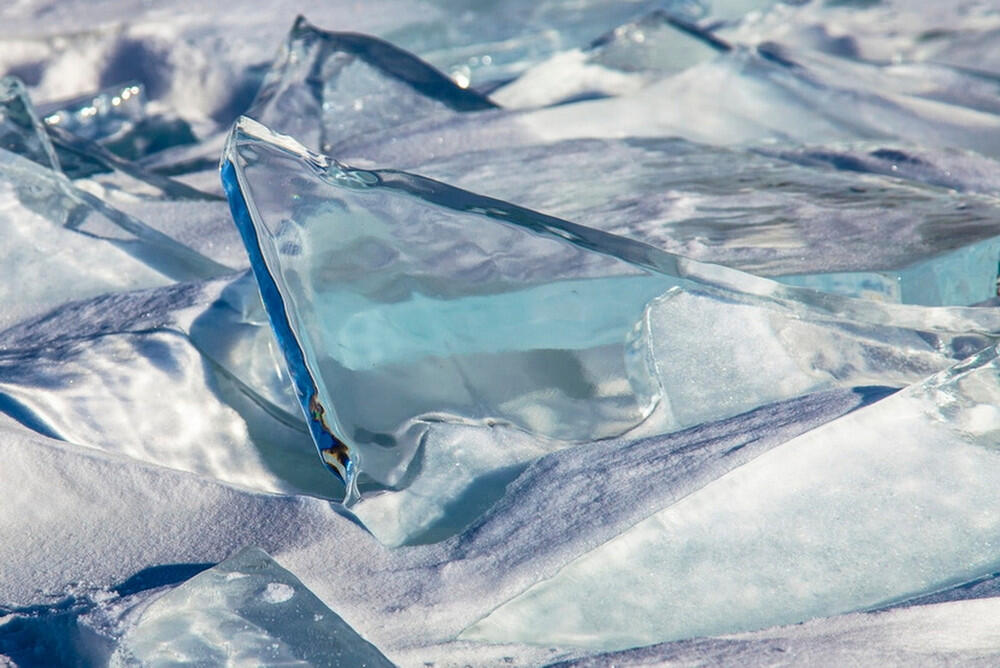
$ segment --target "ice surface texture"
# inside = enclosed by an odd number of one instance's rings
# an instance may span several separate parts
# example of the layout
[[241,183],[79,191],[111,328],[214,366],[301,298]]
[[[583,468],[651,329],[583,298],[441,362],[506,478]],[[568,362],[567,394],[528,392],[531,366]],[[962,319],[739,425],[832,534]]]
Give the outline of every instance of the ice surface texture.
[[[158,662],[183,653],[192,661],[311,662],[361,649],[402,666],[690,663],[996,663],[996,560],[997,300],[1000,16],[989,3],[537,0],[496,3],[479,0],[331,0],[295,21],[302,3],[246,0],[238,10],[205,2],[24,0],[0,5],[0,202],[0,564],[0,665]],[[226,194],[216,172],[223,149]]]
[[420,471],[420,447],[429,423],[512,424],[546,439],[567,442],[615,436],[641,423],[657,402],[643,356],[628,343],[648,301],[677,283],[677,279],[585,248],[600,241],[601,233],[570,225],[547,228],[545,217],[404,173],[353,170],[323,159],[245,119],[236,126],[224,158],[223,178],[270,316],[285,354],[321,455],[347,484],[350,503],[366,488],[399,488]]
[[176,589],[159,598],[145,609],[135,625],[122,640],[109,665],[116,666],[174,666],[181,662],[298,666],[325,666],[333,668],[390,668],[394,665],[312,594],[299,580],[259,549],[247,548],[213,568],[199,574]]
[[[355,170],[310,152],[291,139],[244,118],[235,127],[224,157],[223,179],[268,310],[321,457],[347,486],[345,499],[350,506],[373,491],[409,489],[415,497],[377,511],[386,495],[356,512],[382,538],[395,543],[456,503],[478,479],[514,470],[548,450],[629,433],[634,437],[666,432],[734,415],[767,403],[823,389],[867,385],[900,386],[917,381],[994,340],[997,315],[987,309],[927,309],[848,298],[784,285],[729,269],[676,257],[641,243],[580,226],[403,172]],[[465,449],[442,429],[444,424],[464,425],[477,447]],[[499,435],[509,426],[534,437],[528,448]],[[484,442],[504,443],[497,457]]]
[[449,112],[478,111],[496,108],[492,102],[475,92],[458,86],[442,73],[410,54],[389,43],[367,35],[327,32],[313,26],[299,16],[247,114],[276,131],[294,136],[314,150],[330,152],[337,143],[353,136],[387,129],[414,119]]

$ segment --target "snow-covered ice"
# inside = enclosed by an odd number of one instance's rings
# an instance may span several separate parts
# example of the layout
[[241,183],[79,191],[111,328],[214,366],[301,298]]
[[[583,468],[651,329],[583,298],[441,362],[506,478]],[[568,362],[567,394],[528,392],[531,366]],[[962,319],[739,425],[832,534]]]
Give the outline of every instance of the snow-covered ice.
[[699,0],[452,0],[241,3],[13,0],[0,13],[0,666],[102,665],[561,666],[642,665],[992,665],[1000,654],[996,498],[1000,425],[1000,225],[1000,9],[995,2]]

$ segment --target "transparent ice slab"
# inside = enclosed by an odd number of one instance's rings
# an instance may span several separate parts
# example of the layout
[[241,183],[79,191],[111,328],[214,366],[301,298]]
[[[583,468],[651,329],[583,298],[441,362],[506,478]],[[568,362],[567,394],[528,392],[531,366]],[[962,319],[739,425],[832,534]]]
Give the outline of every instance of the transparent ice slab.
[[297,578],[258,548],[248,547],[214,567],[199,574],[152,602],[122,639],[110,662],[110,666],[131,666],[162,667],[179,665],[246,665],[390,668],[394,665],[373,645],[367,641],[321,601]]
[[47,126],[57,126],[82,138],[92,141],[108,138],[137,122],[147,115],[146,107],[147,101],[145,87],[142,83],[133,81],[105,88],[93,94],[45,105],[39,109],[39,114]]
[[[219,196],[203,192],[186,184],[147,170],[135,163],[118,156],[103,145],[70,131],[60,122],[49,123],[41,121],[20,81],[10,76],[0,80],[0,129],[3,133],[0,148],[22,155],[44,166],[63,173],[72,178],[82,178],[108,171],[128,188],[130,180],[138,183],[153,194],[174,199],[218,200]],[[138,128],[140,134],[150,128]],[[65,124],[78,130],[67,120]],[[139,137],[131,137],[136,141],[141,141]]]
[[265,492],[305,493],[324,498],[342,498],[343,486],[316,464],[314,449],[251,276],[214,281],[177,284],[155,289],[111,294],[74,302],[0,332],[0,411],[33,431],[66,442],[161,467],[191,472],[202,477]]
[[547,218],[407,174],[352,170],[305,151],[300,145],[245,118],[235,128],[223,162],[223,179],[271,320],[285,354],[313,434],[327,464],[347,482],[354,501],[360,489],[405,487],[420,470],[420,445],[429,423],[511,424],[558,443],[617,435],[643,421],[656,402],[642,357],[633,353],[629,340],[647,302],[678,282],[677,278],[610,256],[587,251],[592,231],[566,224],[563,229],[549,229]]
[[627,3],[597,0],[569,3],[562,0],[543,0],[539,2],[518,1],[501,5],[470,0],[451,1],[433,0],[431,4],[439,13],[429,13],[425,20],[411,23],[386,34],[385,38],[414,52],[449,74],[457,83],[471,87],[510,80],[528,68],[557,52],[583,46],[612,27],[636,20],[656,9],[662,9],[690,20],[695,20],[705,15],[705,4],[697,0],[642,0]]
[[578,100],[633,93],[648,83],[710,59],[721,50],[729,50],[729,46],[693,24],[679,19],[667,11],[659,9],[637,20],[618,27],[595,40],[586,48],[579,48],[561,52],[531,68],[512,82],[491,93],[491,98],[506,108],[538,107]]
[[419,173],[688,256],[827,291],[897,302],[936,305],[979,303],[996,295],[997,263],[997,204],[992,195],[997,162],[964,152],[927,150],[882,143],[779,151],[749,151],[696,144],[677,139],[566,140],[557,143],[473,151],[404,165]]
[[334,145],[352,136],[383,130],[423,117],[455,112],[478,111],[496,108],[487,98],[454,83],[451,79],[411,54],[375,37],[353,33],[320,31],[300,15],[292,28],[247,114],[277,131],[295,136],[314,150],[329,152]]
[[42,123],[35,112],[22,82],[17,78],[8,76],[0,79],[0,148],[21,155],[45,167],[56,170],[60,168],[59,161]]
[[5,281],[0,300],[3,304],[0,324],[11,324],[23,318],[39,314],[59,304],[104,293],[164,285],[174,280],[191,280],[229,273],[227,269],[74,186],[62,175],[7,151],[0,150],[0,220],[4,241],[0,251],[3,267],[17,277],[17,281]]
[[999,525],[994,491],[1000,476],[1000,417],[997,349],[991,348],[893,396],[799,436],[722,477],[623,533],[496,610],[462,635],[470,639],[548,643],[615,649],[669,640],[742,631],[879,606],[965,582],[996,571],[999,565],[994,545]]
[[[189,124],[180,118],[171,118],[158,113],[152,113],[147,106],[145,86],[135,81],[105,88],[92,94],[61,102],[47,104],[38,110],[47,128],[57,127],[81,139],[97,143],[122,159],[134,161],[170,147],[191,144],[197,141]],[[107,168],[97,161],[84,159],[73,172],[68,167],[65,172],[73,178],[84,176],[83,170],[103,171]]]
[[[329,467],[363,491],[412,489],[430,515],[441,512],[478,479],[506,468],[510,474],[543,451],[623,433],[648,434],[751,409],[769,401],[830,386],[905,385],[989,344],[1000,330],[1000,314],[985,308],[924,308],[853,299],[780,284],[742,272],[671,256],[654,248],[400,172],[354,170],[311,153],[293,141],[244,118],[235,129],[222,167],[234,214],[249,249],[268,314],[288,363],[314,437]],[[683,351],[659,350],[649,328],[649,304],[672,287],[693,282],[716,287],[705,305],[694,304],[686,317],[707,335],[692,334],[699,355],[729,359],[743,377],[736,402],[703,398],[715,414],[672,418],[671,403],[688,412],[702,399],[667,396],[676,380],[699,387],[705,376],[689,372],[699,365]],[[746,342],[728,339],[716,346],[713,321],[732,304],[747,306],[748,324],[784,359],[795,358],[801,384],[761,381],[757,356],[741,349]],[[528,444],[486,456],[436,428],[457,425],[488,431],[502,427],[527,434]],[[393,512],[367,512],[358,511],[379,536],[405,537],[410,527],[379,529],[372,518],[392,518]],[[814,360],[817,336],[841,346],[826,359]],[[659,378],[677,357],[675,379]],[[419,517],[405,520],[419,530]]]
[[869,324],[833,317],[805,307],[763,303],[738,298],[706,288],[678,287],[649,302],[636,338],[636,349],[647,355],[661,399],[652,416],[631,435],[664,433],[733,416],[769,403],[827,389],[872,386],[903,387],[919,381],[997,342],[997,336],[977,336],[962,332],[932,334],[918,329]]

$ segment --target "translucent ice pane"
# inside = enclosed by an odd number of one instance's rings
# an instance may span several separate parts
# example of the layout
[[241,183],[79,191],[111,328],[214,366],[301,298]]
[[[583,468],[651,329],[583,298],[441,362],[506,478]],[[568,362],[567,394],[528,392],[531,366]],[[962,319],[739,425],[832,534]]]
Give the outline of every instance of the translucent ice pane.
[[144,84],[136,82],[131,82],[120,85],[106,88],[93,94],[47,105],[39,109],[39,113],[47,126],[57,126],[82,138],[93,141],[109,137],[143,118],[146,114],[146,97]]
[[12,153],[0,149],[0,221],[4,242],[0,247],[0,257],[4,269],[18,276],[18,281],[5,281],[0,292],[0,325],[41,313],[59,304],[111,291],[120,291],[163,285],[173,280],[189,280],[228,273],[227,269],[85,192],[73,187],[65,177]]
[[322,31],[298,17],[274,65],[267,75],[247,115],[278,131],[295,136],[312,148],[327,152],[337,143],[352,136],[390,128],[418,118],[453,111],[477,111],[496,108],[487,98],[457,85],[449,78],[415,56],[375,37],[352,33]]
[[334,612],[325,605],[297,578],[257,548],[247,548],[218,565],[197,575],[151,603],[124,636],[111,660],[111,666],[127,666],[226,665],[309,666],[389,668],[393,665],[375,646],[365,640]]
[[749,630],[877,606],[965,582],[998,570],[995,539],[1000,526],[995,490],[1000,478],[1000,389],[997,350],[993,348],[886,399],[799,436],[718,479],[566,566],[556,575],[505,604],[463,634],[470,639],[565,644],[612,649],[682,638]]
[[[95,93],[64,101],[47,104],[40,107],[39,114],[48,128],[58,128],[86,141],[97,143],[119,158],[134,161],[171,147],[195,143],[197,139],[188,123],[180,118],[153,112],[147,106],[145,86],[135,81],[105,88]],[[80,178],[96,171],[104,171],[109,168],[96,159],[57,147],[63,158],[69,157],[71,165],[64,164],[64,169],[71,178]]]
[[0,148],[22,155],[46,167],[57,170],[61,167],[51,142],[29,99],[21,81],[14,77],[5,77],[0,80]]
[[661,399],[652,417],[636,431],[644,433],[668,432],[732,416],[772,402],[835,387],[887,386],[900,387],[912,384],[997,341],[997,337],[976,337],[963,332],[934,335],[918,330],[839,319],[799,306],[743,302],[710,290],[694,288],[676,288],[649,303],[636,340],[636,348],[648,354]]
[[223,164],[223,177],[271,319],[294,376],[314,434],[327,462],[351,483],[364,472],[363,485],[402,486],[418,471],[420,442],[428,422],[509,423],[558,442],[607,437],[626,431],[645,419],[655,402],[643,356],[633,353],[629,340],[647,302],[678,282],[678,278],[585,249],[604,240],[602,234],[403,173],[356,171],[308,153],[292,140],[274,134],[246,119],[235,128]]
[[664,10],[657,10],[636,21],[622,25],[594,41],[588,48],[564,51],[531,68],[515,80],[491,93],[491,98],[507,108],[537,107],[580,99],[632,93],[650,82],[707,60],[729,47],[693,25],[680,21]]
[[794,318],[806,309],[812,316],[914,330],[930,336],[964,334],[992,337],[1000,330],[1000,316],[991,309],[962,308],[930,309],[860,300],[783,285],[734,270],[671,256],[654,248],[400,172],[355,170],[312,153],[246,118],[235,127],[223,165],[223,178],[268,310],[315,438],[326,462],[347,481],[366,489],[406,487],[421,470],[421,443],[428,423],[511,424],[550,442],[549,447],[623,433],[644,421],[660,397],[649,356],[642,342],[640,320],[647,302],[686,279],[721,288],[729,300],[787,308]]
[[993,237],[935,257],[921,260],[896,271],[841,273],[785,276],[778,279],[784,282],[842,294],[871,297],[911,304],[934,305],[967,305],[985,301],[997,296],[1000,260],[1000,237]]
[[[994,219],[999,211],[995,198],[973,194],[993,192],[1000,167],[995,161],[961,152],[923,150],[891,144],[844,146],[763,155],[759,152],[708,146],[676,139],[572,140],[524,147],[498,147],[435,159],[419,159],[406,167],[433,178],[645,242],[682,255],[770,276],[781,276],[783,282],[838,293],[898,302],[934,305],[974,304],[994,296],[999,256]],[[891,177],[911,174],[914,183]],[[836,172],[823,167],[846,165]]]

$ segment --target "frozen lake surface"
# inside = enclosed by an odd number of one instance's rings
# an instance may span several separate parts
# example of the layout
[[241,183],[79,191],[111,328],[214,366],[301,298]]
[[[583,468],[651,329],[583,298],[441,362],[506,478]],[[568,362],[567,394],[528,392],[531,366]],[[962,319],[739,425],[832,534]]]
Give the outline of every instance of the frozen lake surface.
[[404,0],[250,3],[13,0],[0,13],[0,666],[286,665],[290,666],[995,665],[1000,654],[1000,297],[1000,5],[989,0],[937,3],[926,0],[511,0]]

